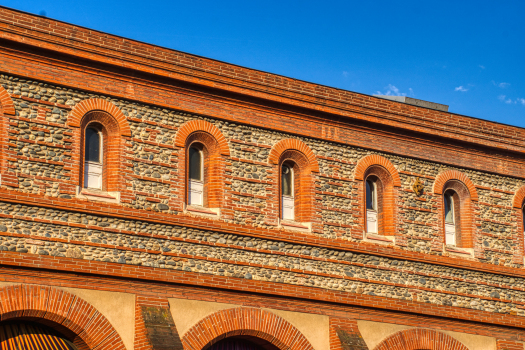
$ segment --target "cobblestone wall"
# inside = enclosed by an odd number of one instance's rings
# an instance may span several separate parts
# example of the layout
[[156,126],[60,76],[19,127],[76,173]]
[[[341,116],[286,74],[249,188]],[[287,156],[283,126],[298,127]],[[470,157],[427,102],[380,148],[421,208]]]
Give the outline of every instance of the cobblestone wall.
[[[281,140],[294,136],[191,114],[83,92],[5,75],[0,75],[0,84],[12,95],[17,115],[9,120],[9,149],[16,156],[8,162],[9,169],[19,178],[18,187],[1,186],[24,192],[56,197],[74,197],[74,185],[71,181],[71,155],[80,145],[73,145],[71,140],[72,130],[65,125],[72,108],[81,101],[91,98],[107,99],[117,106],[128,119],[132,133],[131,140],[126,143],[126,165],[132,171],[124,182],[126,198],[121,204],[131,208],[166,212],[175,215],[184,215],[177,209],[184,198],[178,190],[181,186],[174,179],[180,179],[179,153],[174,144],[174,138],[179,127],[189,120],[204,119],[217,127],[228,141],[231,154],[230,159],[226,159],[224,197],[232,206],[232,214],[220,219],[229,222],[265,228],[275,228],[268,222],[276,222],[276,210],[267,205],[277,184],[272,182],[273,166],[267,162],[271,147]],[[363,232],[362,204],[358,197],[360,183],[354,181],[354,169],[359,160],[373,152],[363,149],[314,139],[298,138],[310,147],[318,159],[320,172],[313,175],[315,192],[313,200],[319,210],[320,220],[311,233],[327,239],[339,238],[351,241],[361,241],[363,236],[355,233]],[[397,193],[396,244],[400,249],[431,254],[443,254],[443,235],[439,228],[438,204],[441,199],[431,192],[434,179],[439,173],[454,168],[441,164],[382,154],[393,163],[401,178],[401,187]],[[515,256],[523,256],[520,243],[523,238],[515,218],[518,214],[511,203],[514,192],[524,184],[522,180],[464,169],[455,169],[466,174],[478,189],[479,200],[474,206],[475,221],[474,245],[475,257],[479,261],[510,266],[522,266]],[[424,187],[423,194],[417,197],[411,187],[418,176]]]

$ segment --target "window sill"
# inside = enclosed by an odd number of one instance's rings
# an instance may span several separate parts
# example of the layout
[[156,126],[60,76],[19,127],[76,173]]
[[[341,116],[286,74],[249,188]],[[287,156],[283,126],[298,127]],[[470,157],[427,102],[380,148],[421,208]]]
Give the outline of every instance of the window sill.
[[116,204],[120,203],[120,192],[108,192],[95,189],[79,188],[81,187],[77,186],[77,192],[76,197],[79,199],[91,201],[110,203],[116,203]]
[[286,220],[280,220],[279,225],[279,227],[286,229],[292,230],[305,231],[311,231],[311,223],[305,223],[292,221]]
[[218,218],[220,215],[220,209],[218,208],[208,208],[199,206],[195,206],[188,205],[185,209],[185,213],[190,214],[202,216],[212,218]]
[[376,233],[365,233],[365,237],[364,241],[367,242],[378,244],[395,244],[395,237],[393,236],[388,236],[380,235]]
[[461,248],[449,245],[444,245],[444,251],[452,255],[464,257],[472,257],[473,255],[473,249],[471,248]]

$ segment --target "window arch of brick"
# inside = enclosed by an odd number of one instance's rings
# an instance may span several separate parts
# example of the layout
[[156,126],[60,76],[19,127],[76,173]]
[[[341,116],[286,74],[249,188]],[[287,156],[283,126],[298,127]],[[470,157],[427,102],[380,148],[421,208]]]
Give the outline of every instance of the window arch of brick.
[[519,242],[518,240],[519,251],[518,255],[522,256],[524,251],[525,241],[525,186],[521,186],[516,192],[513,198],[512,204],[515,211],[518,232]]
[[445,241],[444,195],[446,191],[451,191],[454,205],[454,213],[456,228],[456,246],[463,248],[473,248],[474,230],[474,207],[473,202],[478,202],[478,195],[475,186],[469,178],[464,173],[454,170],[448,170],[438,175],[434,183],[433,190],[434,194],[439,196],[438,207],[439,227],[443,242]]
[[246,308],[245,307],[222,310],[205,317],[184,334],[182,341],[185,350],[205,350],[215,343],[225,338],[240,335],[244,335],[253,336],[267,341],[279,349],[296,350],[315,350],[312,346],[300,331],[287,321],[271,312],[256,308]]
[[202,120],[192,120],[194,121],[189,121],[182,125],[178,130],[175,137],[175,146],[182,148],[186,146],[186,141],[191,134],[195,132],[201,132],[206,133],[210,135],[214,138],[217,143],[219,153],[225,156],[230,156],[230,152],[228,143],[226,139],[220,130],[214,125],[209,122]]
[[224,188],[224,161],[223,156],[229,156],[230,154],[228,143],[223,135],[217,127],[210,123],[202,120],[194,120],[183,124],[179,129],[175,137],[175,146],[182,148],[179,155],[179,172],[180,176],[179,181],[184,184],[184,193],[181,197],[185,198],[185,203],[188,203],[189,164],[188,155],[190,147],[196,146],[201,150],[203,155],[204,185],[204,206],[210,208],[220,208],[222,203]]
[[103,181],[102,190],[111,192],[121,190],[121,158],[124,151],[125,139],[131,137],[131,130],[128,121],[120,109],[107,100],[96,98],[82,101],[75,106],[68,116],[68,125],[74,129],[73,137],[76,152],[73,152],[72,158],[76,166],[73,172],[73,178],[79,185],[82,189],[84,186],[84,153],[85,149],[84,138],[86,128],[91,125],[95,125],[101,130],[103,142],[102,148],[103,160]]
[[8,165],[7,158],[9,154],[8,142],[9,138],[8,136],[9,130],[9,118],[16,115],[14,104],[8,92],[0,85],[0,174],[2,177],[2,183],[9,184],[17,184],[18,180],[14,174],[8,174]]
[[279,217],[282,217],[282,197],[281,168],[283,164],[287,164],[288,166],[292,167],[294,175],[294,195],[295,209],[294,211],[295,221],[302,222],[311,222],[314,214],[314,180],[311,173],[319,173],[319,167],[317,159],[315,155],[305,143],[296,139],[286,139],[280,141],[271,148],[269,155],[269,162],[276,166],[275,172],[276,176],[275,181],[277,184],[277,196],[279,212]]
[[430,329],[424,329],[418,328],[416,329],[412,329],[400,331],[391,335],[376,346],[374,350],[418,350],[422,349],[429,350],[469,350],[466,346],[454,338],[446,334]]
[[387,236],[393,236],[396,232],[396,226],[395,221],[396,219],[397,207],[395,202],[397,194],[397,188],[401,186],[400,176],[397,170],[391,162],[385,157],[378,155],[368,155],[361,159],[356,166],[354,179],[361,182],[358,192],[362,209],[363,225],[366,231],[366,179],[374,179],[377,185],[377,189],[378,233]]
[[120,129],[118,123],[112,116],[105,112],[101,111],[90,111],[82,118],[80,126],[79,145],[80,166],[78,167],[79,175],[79,183],[82,189],[85,187],[84,181],[85,141],[85,135],[87,127],[94,127],[102,132],[102,156],[103,160],[102,187],[102,191],[119,191],[120,185],[121,172],[120,165],[122,150],[124,142],[120,135]]
[[62,290],[47,286],[29,285],[12,285],[0,289],[0,312],[1,320],[18,320],[28,319],[38,322],[56,329],[68,338],[81,350],[99,349],[126,350],[123,342],[118,333],[107,319],[89,303],[75,295]]
[[106,113],[114,118],[118,126],[120,135],[124,136],[131,137],[131,130],[126,117],[119,108],[112,103],[106,100],[97,98],[84,100],[77,104],[70,113],[68,117],[68,126],[75,128],[79,128],[85,115],[90,112],[97,111],[105,112]]

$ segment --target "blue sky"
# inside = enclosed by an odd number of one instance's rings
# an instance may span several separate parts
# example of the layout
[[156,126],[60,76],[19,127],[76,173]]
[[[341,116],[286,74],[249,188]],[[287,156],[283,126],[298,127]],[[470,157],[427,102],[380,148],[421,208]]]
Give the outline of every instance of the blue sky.
[[398,94],[449,105],[451,112],[525,127],[525,1],[444,0],[438,1],[258,1],[160,1],[127,1],[3,0],[2,5],[95,29],[166,47],[269,72],[366,94]]

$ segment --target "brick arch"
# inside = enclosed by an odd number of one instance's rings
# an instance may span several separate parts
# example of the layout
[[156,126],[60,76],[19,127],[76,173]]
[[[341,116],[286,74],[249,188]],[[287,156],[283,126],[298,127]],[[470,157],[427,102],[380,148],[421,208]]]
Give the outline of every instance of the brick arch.
[[94,98],[92,99],[84,100],[77,104],[70,113],[68,117],[68,125],[71,127],[80,128],[83,117],[89,112],[100,111],[106,112],[115,119],[119,127],[119,131],[121,135],[131,137],[131,130],[126,117],[119,108],[112,103],[106,100],[98,98]]
[[269,154],[268,159],[269,163],[276,165],[280,163],[281,155],[285,152],[291,150],[296,150],[303,154],[308,160],[310,171],[315,172],[319,172],[319,165],[316,157],[308,145],[301,141],[297,139],[293,139],[285,139],[278,142],[273,146]]
[[384,168],[388,171],[392,178],[393,184],[396,188],[401,186],[401,182],[399,174],[397,170],[391,162],[386,158],[380,155],[372,154],[374,155],[368,155],[363,158],[357,163],[355,171],[355,180],[364,181],[366,172],[369,167],[374,166],[380,166]]
[[214,125],[209,122],[202,120],[193,120],[185,123],[179,128],[175,137],[175,146],[183,148],[186,144],[186,141],[191,134],[195,132],[204,132],[210,134],[217,142],[220,150],[220,154],[227,156],[231,155],[228,143],[226,139],[220,130]]
[[419,328],[400,331],[388,337],[376,346],[374,350],[469,350],[466,346],[449,335],[430,329],[423,329]]
[[436,178],[434,182],[433,189],[434,194],[441,195],[446,183],[451,180],[456,180],[462,182],[467,188],[470,194],[470,199],[473,201],[478,201],[478,196],[477,191],[473,182],[469,179],[467,175],[459,171],[455,170],[448,170],[439,174]]
[[522,208],[525,201],[525,185],[521,187],[515,192],[513,199],[513,201],[512,203],[514,208],[520,209]]
[[63,290],[47,286],[29,285],[12,285],[0,289],[0,317],[1,321],[20,319],[30,319],[55,328],[70,335],[74,344],[81,350],[95,349],[100,350],[126,350],[122,340],[117,332],[106,318],[90,304],[81,298]]
[[191,328],[182,338],[182,343],[185,350],[205,350],[215,343],[225,338],[238,335],[244,335],[253,336],[267,341],[275,346],[279,349],[296,350],[315,350],[312,346],[300,331],[284,319],[271,312],[256,308],[248,308],[242,307],[219,311],[204,318]]
[[16,113],[12,99],[8,92],[1,85],[0,87],[0,104],[2,109],[2,113],[5,115],[16,115]]

